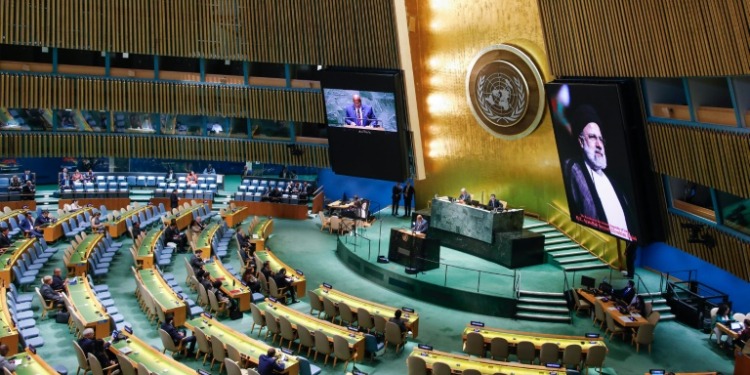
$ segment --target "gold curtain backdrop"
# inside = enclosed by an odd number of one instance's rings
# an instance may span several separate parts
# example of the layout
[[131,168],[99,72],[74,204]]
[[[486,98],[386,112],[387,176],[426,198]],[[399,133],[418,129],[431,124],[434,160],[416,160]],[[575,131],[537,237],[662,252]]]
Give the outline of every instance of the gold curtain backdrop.
[[82,110],[197,115],[321,123],[325,123],[325,111],[321,92],[239,87],[233,86],[184,84],[161,82],[129,81],[113,79],[102,79],[11,74],[0,74],[0,106],[12,108],[25,108],[78,109]]
[[391,0],[351,1],[347,0],[60,0],[3,0],[0,4],[0,39],[2,43],[98,51],[121,52],[152,55],[300,64],[347,66],[390,69],[399,69],[398,51],[395,42],[395,28]]
[[302,156],[293,156],[287,144],[261,141],[203,138],[159,136],[109,135],[16,134],[0,133],[0,155],[11,158],[18,157],[79,157],[150,158],[238,162],[255,161],[265,163],[322,168],[330,168],[327,146],[297,144],[296,147],[302,152]]
[[487,201],[492,192],[513,207],[524,207],[527,211],[547,216],[549,202],[563,207],[567,205],[550,116],[546,113],[538,128],[527,137],[512,141],[501,140],[486,132],[477,122],[470,111],[465,93],[465,79],[469,65],[475,55],[487,46],[504,43],[514,44],[527,52],[536,62],[546,82],[551,80],[543,47],[542,31],[536,2],[532,0],[495,1],[491,0],[472,1],[452,0],[407,0],[407,13],[415,22],[414,32],[410,33],[420,119],[427,179],[416,183],[417,207],[424,207],[434,194],[457,196],[463,186],[479,200]]

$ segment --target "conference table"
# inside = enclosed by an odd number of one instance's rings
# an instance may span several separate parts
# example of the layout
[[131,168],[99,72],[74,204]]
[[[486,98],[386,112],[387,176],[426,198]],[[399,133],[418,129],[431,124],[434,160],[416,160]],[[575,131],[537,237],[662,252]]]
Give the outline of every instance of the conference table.
[[212,222],[202,231],[195,242],[195,250],[202,250],[201,258],[207,259],[212,257],[212,242],[213,238],[220,226],[220,224],[216,222]]
[[434,363],[441,362],[446,364],[453,370],[465,371],[468,369],[473,369],[477,370],[484,375],[493,375],[497,373],[519,375],[543,375],[564,374],[566,370],[563,368],[549,368],[542,366],[524,364],[512,362],[504,362],[449,353],[439,351],[422,349],[415,346],[410,356],[417,356],[423,359],[428,369],[432,369]]
[[88,260],[92,253],[96,248],[97,244],[104,238],[104,234],[92,234],[85,237],[75,249],[75,252],[71,254],[69,261],[66,265],[68,276],[73,276],[87,273]]
[[[198,328],[211,340],[211,336],[218,337],[225,346],[230,345],[237,349],[240,353],[242,358],[250,362],[256,367],[259,363],[259,356],[267,353],[268,349],[272,347],[264,342],[254,339],[223,324],[217,320],[202,315],[185,323],[186,328],[195,333]],[[284,374],[295,375],[299,374],[299,364],[296,356],[291,355],[287,355],[288,360],[283,364],[285,365]]]
[[238,225],[250,216],[250,208],[243,206],[237,206],[239,207],[225,211],[221,216],[226,223],[230,227],[234,227]]
[[11,362],[20,361],[13,373],[17,375],[58,375],[59,373],[39,356],[33,353],[30,349],[26,348],[24,352],[6,358]]
[[166,314],[174,314],[174,326],[178,327],[184,325],[187,315],[188,306],[172,289],[162,277],[160,273],[155,271],[153,268],[139,270],[136,274],[140,281],[156,303],[157,307],[161,309]]
[[[395,311],[400,309],[371,302],[342,292],[334,289],[323,286],[312,291],[318,296],[321,301],[323,297],[327,298],[336,304],[343,302],[356,314],[358,309],[362,308],[366,310],[372,315],[378,315],[386,319],[386,321],[395,316]],[[409,312],[403,311],[402,319],[411,332],[413,338],[417,338],[419,325],[419,315],[415,312]]]
[[56,222],[50,222],[46,227],[42,228],[45,241],[51,243],[64,235],[62,225],[64,222],[66,223],[70,220],[76,217],[80,214],[83,214],[88,211],[92,211],[94,207],[85,207],[81,209],[74,212],[69,212],[56,218]]
[[268,261],[270,268],[274,273],[278,273],[282,269],[286,269],[286,276],[292,278],[292,286],[295,287],[297,296],[304,296],[306,292],[306,279],[303,272],[288,266],[279,260],[271,251],[263,250],[259,250],[254,253],[256,258],[256,269],[260,270],[264,262]]
[[110,223],[107,229],[112,237],[116,238],[122,235],[127,232],[128,228],[127,227],[126,219],[130,218],[132,221],[134,217],[137,219],[138,214],[145,211],[147,209],[151,209],[152,206],[148,205],[139,207],[125,211],[121,211],[118,217],[114,217]]
[[[596,296],[592,293],[586,292],[582,289],[578,288],[577,293],[586,300],[594,307],[597,302],[601,303],[605,313],[611,314],[615,323],[627,328],[636,328],[644,324],[650,323],[644,317],[637,313],[631,314],[624,314],[617,310],[617,306],[614,300],[610,297],[600,296]],[[607,302],[603,300],[607,298]]]
[[722,332],[730,337],[734,339],[736,339],[739,337],[739,333],[732,330],[728,327],[722,323],[716,322],[715,325]]
[[139,263],[141,268],[145,269],[152,268],[154,264],[153,257],[154,256],[153,251],[158,241],[162,236],[165,229],[163,228],[155,228],[148,231],[145,238],[143,240],[137,250],[137,258],[136,258]]
[[484,338],[485,344],[491,344],[492,339],[499,337],[505,339],[511,347],[515,347],[519,342],[530,342],[534,344],[537,350],[540,350],[543,344],[550,343],[556,344],[562,353],[568,345],[579,345],[582,349],[582,353],[585,354],[594,346],[602,346],[606,349],[606,345],[602,337],[590,338],[582,336],[571,336],[526,332],[510,330],[499,328],[481,327],[468,324],[463,332],[462,337],[464,344],[467,339],[467,335],[472,332],[480,333]]
[[122,355],[130,360],[133,366],[137,368],[138,363],[142,363],[150,372],[161,374],[179,375],[186,374],[195,374],[195,370],[177,361],[169,355],[166,355],[140,339],[126,331],[122,331],[121,334],[127,337],[127,340],[121,340],[115,343],[110,337],[105,340],[111,342],[110,349],[113,353]]
[[110,335],[110,318],[105,308],[98,300],[85,275],[68,280],[68,295],[71,302],[75,307],[82,322],[85,327],[94,329],[96,338],[104,338]]
[[273,231],[273,219],[266,218],[260,219],[253,225],[248,228],[249,243],[253,243],[256,245],[256,249],[260,250],[265,248],[265,242],[270,235]]
[[252,293],[248,287],[243,285],[243,283],[228,271],[224,267],[218,257],[214,257],[212,261],[204,263],[204,269],[210,273],[211,281],[221,281],[224,294],[234,299],[241,312],[250,310],[250,305],[252,301]]
[[352,331],[346,328],[312,316],[308,314],[286,306],[267,297],[266,301],[255,304],[267,320],[269,315],[276,316],[283,316],[288,319],[295,331],[298,325],[304,326],[311,332],[320,331],[326,334],[332,343],[334,336],[340,336],[346,339],[351,349],[355,350],[358,354],[355,361],[360,361],[365,355],[365,338],[363,333]]
[[0,309],[2,309],[2,314],[0,314],[0,344],[4,344],[9,347],[9,356],[18,352],[19,334],[10,313],[7,303],[7,296],[5,286],[0,289]]
[[187,209],[183,209],[176,214],[171,214],[166,217],[167,222],[171,222],[172,218],[176,220],[178,229],[181,230],[188,227],[193,219],[192,213],[198,209],[203,206],[208,206],[205,204],[197,204]]
[[20,239],[15,241],[0,257],[0,263],[3,267],[0,271],[0,279],[4,285],[10,284],[14,279],[14,275],[12,268],[21,257],[24,254],[29,252],[36,242],[36,238],[29,238],[25,239]]

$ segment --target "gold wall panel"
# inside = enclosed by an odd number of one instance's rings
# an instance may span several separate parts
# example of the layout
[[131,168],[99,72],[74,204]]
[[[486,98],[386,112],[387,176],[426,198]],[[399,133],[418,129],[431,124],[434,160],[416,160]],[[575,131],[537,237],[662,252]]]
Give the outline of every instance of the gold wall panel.
[[557,76],[636,77],[705,76],[750,75],[750,8],[747,0],[663,0],[657,1],[627,0],[538,0],[539,9],[552,73]]
[[678,125],[650,122],[647,126],[652,169],[658,173],[683,179],[714,188],[732,194],[750,199],[750,134],[708,129],[702,129]]
[[322,65],[349,66],[396,69],[400,66],[397,52],[392,0],[350,1],[346,0],[4,0],[0,4],[0,39],[3,43],[99,51],[122,52],[152,55],[231,60]]
[[127,158],[160,158],[219,161],[257,161],[268,163],[321,168],[330,168],[327,146],[302,144],[295,145],[303,154],[294,158],[285,144],[248,140],[241,140],[214,138],[191,138],[162,136],[158,137],[127,135],[74,134],[69,135],[57,134],[24,134],[0,133],[0,154],[4,157],[104,157]]
[[527,137],[512,141],[501,140],[485,131],[476,121],[469,108],[465,94],[465,79],[468,67],[474,56],[487,46],[504,43],[514,44],[526,51],[537,63],[546,81],[551,80],[543,48],[543,36],[536,0],[486,0],[474,1],[452,0],[406,0],[408,17],[413,17],[415,27],[410,36],[416,87],[426,175],[427,179],[416,182],[417,208],[426,207],[428,200],[436,194],[457,196],[462,186],[484,202],[492,192],[513,207],[520,207],[544,217],[549,215],[549,202],[567,208],[561,171],[550,116],[546,113],[538,128]]
[[10,74],[0,74],[0,106],[12,108],[40,108],[152,113],[216,116],[321,123],[325,123],[325,111],[321,92],[231,87],[216,85],[178,84],[174,83],[129,81],[112,79],[100,79]]

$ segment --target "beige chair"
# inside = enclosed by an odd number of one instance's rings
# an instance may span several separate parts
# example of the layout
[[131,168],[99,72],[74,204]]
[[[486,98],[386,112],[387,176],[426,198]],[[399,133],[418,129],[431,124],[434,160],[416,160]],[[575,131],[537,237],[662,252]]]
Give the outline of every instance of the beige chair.
[[482,358],[484,358],[486,354],[486,349],[484,343],[484,337],[480,333],[474,332],[468,332],[466,341],[463,346],[463,351],[470,355],[476,356]]
[[338,233],[342,232],[341,231],[342,226],[341,221],[338,217],[334,216],[329,219],[329,234],[333,233],[334,230]]
[[266,327],[266,323],[263,314],[255,304],[251,304],[251,311],[253,319],[253,324],[251,328],[251,334],[254,330],[254,328],[257,324],[259,327],[259,331],[258,336],[259,338],[260,334],[264,327]]
[[317,316],[319,318],[324,309],[323,304],[321,300],[313,290],[308,290],[308,298],[310,305],[310,312],[311,316],[314,312],[314,311],[318,311]]
[[147,369],[143,363],[138,363],[137,367],[138,375],[151,375],[152,373]]
[[660,312],[656,311],[654,311],[649,315],[647,319],[649,323],[653,324],[655,328],[657,326],[660,319]]
[[287,288],[279,288],[276,283],[274,278],[273,277],[268,280],[269,294],[272,297],[278,300],[283,301],[283,303],[286,303],[287,296],[285,292]]
[[582,357],[582,347],[579,345],[567,345],[563,352],[562,364],[568,369],[573,368],[577,370],[580,366],[581,361]]
[[631,341],[631,347],[634,342],[637,348],[637,353],[639,353],[639,349],[641,344],[648,345],[649,355],[651,352],[651,348],[654,337],[655,326],[651,323],[647,323],[640,326],[639,327],[636,334],[633,337]]
[[227,375],[247,375],[247,371],[243,372],[238,363],[230,358],[225,358],[224,360],[224,364],[226,367],[227,371]]
[[340,302],[338,305],[338,309],[340,316],[340,322],[342,325],[345,323],[350,326],[354,326],[357,322],[357,318],[356,314],[352,312],[351,308],[344,302]]
[[509,346],[507,340],[500,337],[496,337],[491,340],[490,347],[490,354],[493,360],[501,359],[503,361],[507,361],[509,354]]
[[119,364],[115,364],[104,368],[97,358],[90,352],[88,355],[88,360],[90,367],[90,369],[93,375],[103,375],[106,373],[108,375],[114,374],[119,374],[118,365]]
[[136,375],[136,369],[131,361],[126,357],[119,353],[116,356],[119,364],[122,375]]
[[519,362],[523,363],[525,361],[529,361],[532,365],[536,357],[536,349],[533,343],[527,341],[523,341],[518,343],[516,347],[517,351],[516,352]]
[[644,318],[648,318],[651,314],[653,311],[653,304],[650,302],[645,302],[643,313]]
[[289,340],[288,349],[291,349],[293,342],[297,339],[297,335],[289,320],[285,317],[279,314],[278,321],[280,330],[279,345],[280,347],[282,344],[284,339]]
[[425,361],[421,357],[415,356],[407,356],[407,361],[408,375],[427,375],[427,367]]
[[159,329],[159,333],[162,343],[164,347],[162,353],[164,353],[168,350],[172,352],[173,358],[176,353],[181,353],[186,354],[187,350],[182,341],[178,344],[175,344],[171,337],[167,332],[162,329]]
[[3,209],[5,213],[11,213],[13,211],[10,207],[6,206]]
[[385,325],[385,347],[384,353],[387,352],[388,346],[390,344],[396,344],[396,353],[398,354],[400,347],[406,343],[406,334],[401,332],[400,327],[395,323],[388,321]]
[[243,359],[241,354],[238,349],[230,344],[227,343],[225,346],[226,346],[226,350],[228,359],[232,361],[236,364],[238,365],[238,367],[242,368],[246,367],[245,362]]
[[212,353],[212,348],[207,336],[205,334],[200,328],[196,327],[194,333],[196,337],[196,344],[197,348],[196,353],[196,360],[200,354],[200,353],[204,353],[203,363],[201,364],[205,365],[206,359],[207,361],[208,355]]
[[219,374],[222,372],[225,364],[224,361],[227,358],[225,348],[223,343],[216,335],[211,335],[210,340],[212,347],[212,351],[213,357],[210,368],[213,369],[214,364],[218,361],[220,364]]
[[[259,272],[257,277],[261,285],[262,291],[265,295],[269,295],[269,285],[267,280],[265,276],[262,272]],[[262,269],[256,266],[256,269],[258,270]]]
[[333,368],[337,367],[336,366],[337,360],[345,361],[344,373],[348,366],[348,361],[352,360],[356,362],[357,355],[352,353],[352,351],[349,347],[348,341],[343,337],[337,335],[333,337],[334,341],[333,343],[334,351],[334,359]]
[[162,309],[160,305],[159,306],[154,298],[153,301],[157,315],[157,326],[158,326],[162,325],[160,324],[166,321],[166,318],[165,313]]
[[228,309],[224,301],[219,301],[214,291],[209,291],[207,293],[210,304],[210,312],[218,317],[222,313],[228,314]]
[[551,363],[558,363],[559,359],[559,348],[557,344],[553,343],[543,343],[540,349],[539,360],[540,365]]
[[361,307],[357,309],[358,326],[363,329],[367,329],[368,334],[374,327],[374,321],[372,316],[369,311]]
[[576,313],[578,313],[582,310],[586,310],[585,311],[590,313],[591,308],[591,304],[586,300],[582,300],[579,295],[577,291],[573,291],[573,297],[574,295]]
[[374,326],[376,332],[383,334],[385,333],[386,326],[386,322],[387,322],[385,318],[379,315],[373,315]]
[[606,322],[606,318],[604,310],[602,305],[600,301],[598,299],[595,304],[595,312],[593,322],[595,323],[592,325],[596,325],[597,321],[601,323],[599,327],[600,330]]
[[604,334],[606,336],[610,332],[610,341],[616,333],[622,336],[623,340],[626,332],[626,329],[619,325],[615,323],[614,319],[611,313],[606,313],[606,317],[607,327]]
[[57,311],[61,310],[62,307],[54,307],[54,301],[46,301],[42,296],[40,292],[39,288],[35,288],[35,291],[42,307],[43,308],[42,313],[40,320],[43,320],[48,311]]
[[91,370],[86,356],[83,351],[75,340],[73,340],[73,344],[75,349],[76,355],[78,362],[78,367],[76,375],[82,370],[84,371],[84,375]]
[[210,300],[208,296],[208,294],[204,286],[199,282],[197,286],[199,294],[199,299],[195,302],[197,303],[206,310],[210,310]]
[[321,331],[315,331],[314,334],[315,340],[315,344],[316,352],[314,357],[314,361],[317,361],[317,354],[325,355],[324,366],[327,364],[328,357],[332,354],[332,347],[330,342],[327,336]]
[[299,343],[298,352],[302,353],[301,352],[302,347],[307,347],[308,351],[306,357],[309,357],[311,351],[315,346],[315,338],[306,327],[302,325],[297,325],[297,334],[299,339]]
[[588,374],[588,370],[591,366],[596,369],[601,373],[602,367],[603,366],[607,350],[606,347],[598,345],[590,347],[586,355],[585,362],[586,375]]
[[734,315],[733,313],[732,319],[737,322],[744,322],[746,316],[744,315],[746,314],[739,313],[735,313]]
[[264,340],[266,340],[270,334],[272,336],[272,343],[274,343],[277,337],[280,333],[280,328],[277,320],[275,316],[269,312],[265,312],[265,316],[267,332]]
[[330,218],[326,218],[322,210],[318,214],[319,218],[321,222],[321,227],[320,231],[322,232],[326,227],[330,227]]
[[433,365],[432,371],[432,375],[451,375],[452,373],[450,366],[445,363],[441,362],[434,362]]
[[332,323],[335,323],[335,319],[340,316],[339,310],[337,308],[333,302],[329,299],[325,297],[322,298],[325,313],[326,319],[330,319]]
[[479,370],[473,369],[465,369],[462,374],[465,375],[482,375],[482,374]]
[[718,307],[717,307],[710,309],[710,315],[712,323],[711,330],[710,328],[709,341],[710,341],[713,334],[714,334],[714,330],[713,327],[716,321],[716,316],[718,312]]

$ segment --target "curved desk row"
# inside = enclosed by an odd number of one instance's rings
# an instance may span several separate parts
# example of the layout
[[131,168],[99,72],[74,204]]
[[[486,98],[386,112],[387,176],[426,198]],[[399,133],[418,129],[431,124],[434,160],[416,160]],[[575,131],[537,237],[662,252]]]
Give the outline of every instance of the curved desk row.
[[431,350],[426,350],[415,347],[409,357],[415,356],[423,359],[428,369],[432,370],[434,363],[441,362],[449,366],[452,370],[464,371],[468,369],[473,369],[477,370],[484,375],[505,374],[524,375],[541,375],[564,374],[565,368],[557,368],[557,369],[540,366],[498,361],[483,358],[479,358]]
[[220,224],[216,222],[211,222],[200,234],[195,242],[195,250],[202,250],[202,258],[207,259],[212,257],[212,247],[213,239],[217,232],[220,226]]
[[250,237],[250,243],[256,243],[256,249],[261,249],[265,248],[265,242],[273,231],[273,218],[266,218],[260,219],[256,216],[250,224],[247,232]]
[[51,366],[47,363],[38,355],[32,352],[28,348],[23,352],[8,358],[9,362],[20,361],[13,373],[17,375],[58,375],[59,373]]
[[154,256],[153,251],[157,243],[162,236],[165,230],[164,228],[155,228],[148,231],[145,238],[141,242],[137,249],[136,256],[136,263],[138,268],[145,268],[143,269],[153,268],[154,262]]
[[632,320],[630,314],[624,314],[617,310],[616,302],[612,298],[608,298],[604,296],[597,296],[589,292],[579,288],[576,292],[583,298],[587,300],[591,305],[595,307],[597,303],[601,304],[605,313],[611,314],[615,323],[627,328],[636,328],[644,324],[649,323],[647,319],[638,314],[632,314]]
[[276,202],[256,201],[246,201],[233,199],[229,202],[239,207],[243,206],[248,208],[249,215],[269,216],[289,219],[302,220],[306,220],[309,208],[307,204],[296,204]]
[[226,222],[229,227],[234,227],[238,225],[247,218],[251,215],[249,207],[241,206],[239,207],[235,207],[225,211],[221,215],[222,219]]
[[149,269],[142,269],[134,272],[136,277],[136,282],[143,286],[142,290],[150,294],[149,298],[153,299],[159,309],[163,311],[165,315],[170,313],[174,315],[174,326],[181,326],[185,324],[187,316],[187,305],[172,289],[163,278],[160,273],[151,268]]
[[3,286],[0,290],[0,309],[2,309],[2,314],[0,314],[0,343],[8,346],[9,350],[8,356],[18,353],[19,340],[20,336],[14,321],[11,317],[9,307],[8,309],[6,290]]
[[542,345],[546,343],[553,343],[557,345],[562,352],[568,345],[579,345],[582,349],[582,354],[586,354],[593,346],[606,346],[602,337],[598,337],[592,338],[580,336],[572,336],[536,333],[508,330],[499,328],[481,327],[467,325],[463,332],[462,337],[465,344],[467,336],[470,332],[476,332],[481,334],[484,338],[485,344],[491,344],[492,339],[499,337],[505,339],[511,347],[515,347],[519,342],[530,342],[534,344],[537,350],[540,350]]
[[30,250],[37,242],[35,238],[29,238],[25,239],[20,239],[15,241],[0,257],[0,280],[5,286],[14,281],[15,276],[12,270],[14,265],[20,260],[21,260],[23,255],[29,252]]
[[60,216],[56,218],[56,221],[49,223],[49,225],[43,228],[43,232],[45,241],[51,243],[64,235],[63,231],[62,224],[67,222],[81,214],[88,211],[93,211],[93,207],[85,207],[81,209],[74,212],[70,212]]
[[69,276],[74,275],[79,275],[87,273],[88,269],[88,260],[91,255],[96,249],[97,245],[103,240],[104,236],[103,234],[92,234],[86,236],[77,246],[66,263],[66,268]]
[[204,264],[203,268],[210,273],[211,281],[220,281],[222,285],[221,289],[226,295],[235,300],[240,311],[246,311],[250,310],[250,305],[252,301],[252,293],[249,288],[245,285],[224,267],[218,257],[214,257],[212,261]]
[[94,329],[96,338],[104,338],[110,335],[110,318],[105,307],[99,301],[86,276],[82,275],[68,280],[68,297],[65,297],[75,309],[84,327]]
[[113,342],[110,337],[105,340],[112,343],[109,348],[113,353],[121,355],[130,360],[136,369],[140,362],[152,373],[165,374],[194,374],[195,370],[177,361],[170,356],[162,353],[137,337],[125,331],[120,333],[127,337],[127,340],[121,340],[117,342]]
[[210,210],[210,206],[207,204],[195,204],[190,207],[182,209],[176,214],[172,214],[168,215],[165,219],[167,222],[171,222],[172,218],[176,220],[178,229],[182,230],[188,227],[193,219],[192,213],[200,208],[205,206],[206,210]]
[[291,285],[295,287],[297,296],[303,296],[306,292],[306,279],[301,271],[291,268],[279,260],[271,251],[265,250],[258,250],[255,253],[256,272],[260,272],[261,269],[264,262],[268,261],[270,268],[274,273],[278,273],[282,269],[286,269],[287,277],[291,277],[293,280]]
[[119,212],[119,219],[116,217],[110,222],[107,228],[110,234],[113,238],[117,238],[126,233],[128,230],[126,222],[126,219],[131,219],[131,221],[138,218],[138,214],[142,212],[146,213],[144,211],[152,207],[148,205],[138,207],[125,211]]

